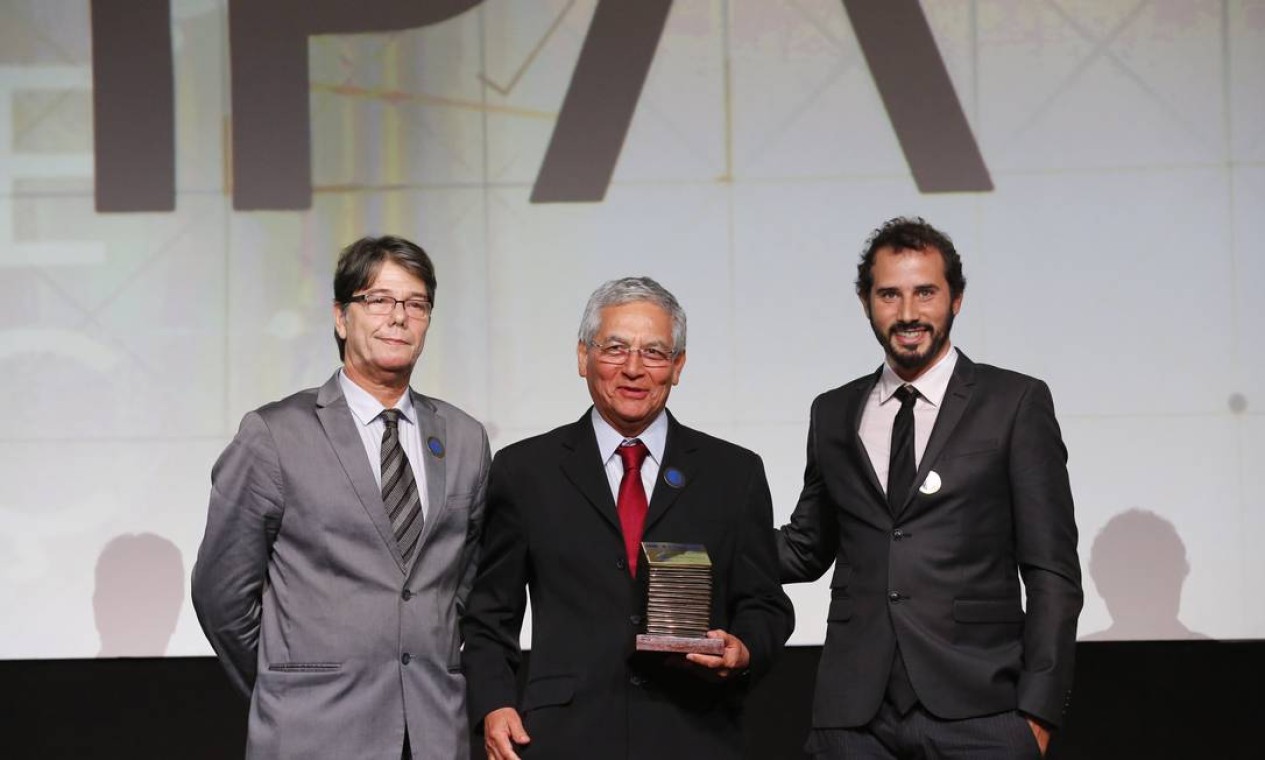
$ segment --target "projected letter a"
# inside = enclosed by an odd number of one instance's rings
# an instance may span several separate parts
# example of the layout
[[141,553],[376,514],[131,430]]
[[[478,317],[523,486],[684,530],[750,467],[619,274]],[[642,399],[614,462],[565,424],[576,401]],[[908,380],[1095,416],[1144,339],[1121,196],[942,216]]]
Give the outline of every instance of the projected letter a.
[[[588,33],[531,196],[533,203],[602,201],[606,193],[671,5],[671,0],[600,0]],[[919,191],[926,193],[992,191],[992,182],[918,0],[842,0]]]

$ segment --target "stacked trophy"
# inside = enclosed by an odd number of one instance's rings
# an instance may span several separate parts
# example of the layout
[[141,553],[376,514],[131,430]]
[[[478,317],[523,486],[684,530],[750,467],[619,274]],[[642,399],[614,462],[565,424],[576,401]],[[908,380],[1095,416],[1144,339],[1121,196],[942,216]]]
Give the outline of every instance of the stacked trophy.
[[648,570],[649,583],[646,610],[646,633],[637,635],[637,650],[719,655],[723,654],[723,641],[706,637],[710,621],[712,581],[710,558],[704,546],[697,544],[643,542],[642,547]]

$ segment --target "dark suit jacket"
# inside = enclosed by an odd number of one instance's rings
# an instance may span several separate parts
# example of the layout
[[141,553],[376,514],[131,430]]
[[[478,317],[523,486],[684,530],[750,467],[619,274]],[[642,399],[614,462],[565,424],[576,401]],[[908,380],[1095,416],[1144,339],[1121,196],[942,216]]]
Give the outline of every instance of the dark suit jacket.
[[[897,640],[913,686],[924,707],[941,718],[957,719],[1017,709],[1057,726],[1071,690],[1076,623],[1082,599],[1073,504],[1066,469],[1066,455],[1047,385],[1033,378],[974,362],[960,354],[914,483],[922,484],[933,470],[941,479],[940,489],[927,495],[915,486],[894,518],[858,433],[863,408],[880,372],[818,396],[812,407],[804,488],[790,522],[778,534],[778,548],[783,582],[813,581],[835,563],[825,643],[819,668],[813,710],[814,728],[853,727],[868,723],[881,704]],[[1026,613],[1021,603],[1020,576],[1027,593]]]
[[[650,499],[644,540],[705,544],[714,566],[712,624],[741,638],[752,654],[749,674],[722,682],[703,677],[679,655],[634,654],[635,635],[642,629],[646,583],[644,560],[635,581],[629,576],[614,499],[600,459],[589,413],[579,421],[502,449],[493,461],[481,565],[462,625],[471,717],[479,723],[493,709],[514,705],[522,714],[532,741],[523,758],[723,758],[740,756],[739,701],[750,681],[767,670],[793,628],[793,611],[778,582],[770,497],[762,462],[754,453],[670,421],[663,465]],[[525,691],[519,700],[515,680],[520,661],[519,636],[528,590],[531,596],[532,652]],[[679,488],[668,483],[667,472],[680,472]]]

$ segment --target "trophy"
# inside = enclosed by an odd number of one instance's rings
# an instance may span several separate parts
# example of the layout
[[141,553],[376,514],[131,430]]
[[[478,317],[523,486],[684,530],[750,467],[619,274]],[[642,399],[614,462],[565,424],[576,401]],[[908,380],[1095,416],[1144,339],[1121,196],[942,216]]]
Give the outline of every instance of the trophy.
[[641,546],[647,564],[649,579],[646,612],[646,633],[636,636],[636,650],[641,651],[656,651],[682,653],[698,653],[720,656],[723,652],[723,641],[706,637],[710,622],[712,577],[710,559],[704,545],[652,542],[643,542]]

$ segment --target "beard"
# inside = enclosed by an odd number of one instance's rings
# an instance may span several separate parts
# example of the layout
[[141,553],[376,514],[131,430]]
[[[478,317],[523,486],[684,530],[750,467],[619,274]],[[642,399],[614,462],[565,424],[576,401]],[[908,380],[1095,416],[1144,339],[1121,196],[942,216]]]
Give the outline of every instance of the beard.
[[[955,316],[950,308],[945,317],[943,331],[936,329],[935,325],[924,321],[896,322],[885,332],[871,319],[871,327],[877,339],[884,348],[886,355],[894,366],[913,372],[921,372],[940,356],[949,338]],[[901,349],[896,338],[896,332],[921,329],[926,331],[930,339],[925,349],[911,351]]]

